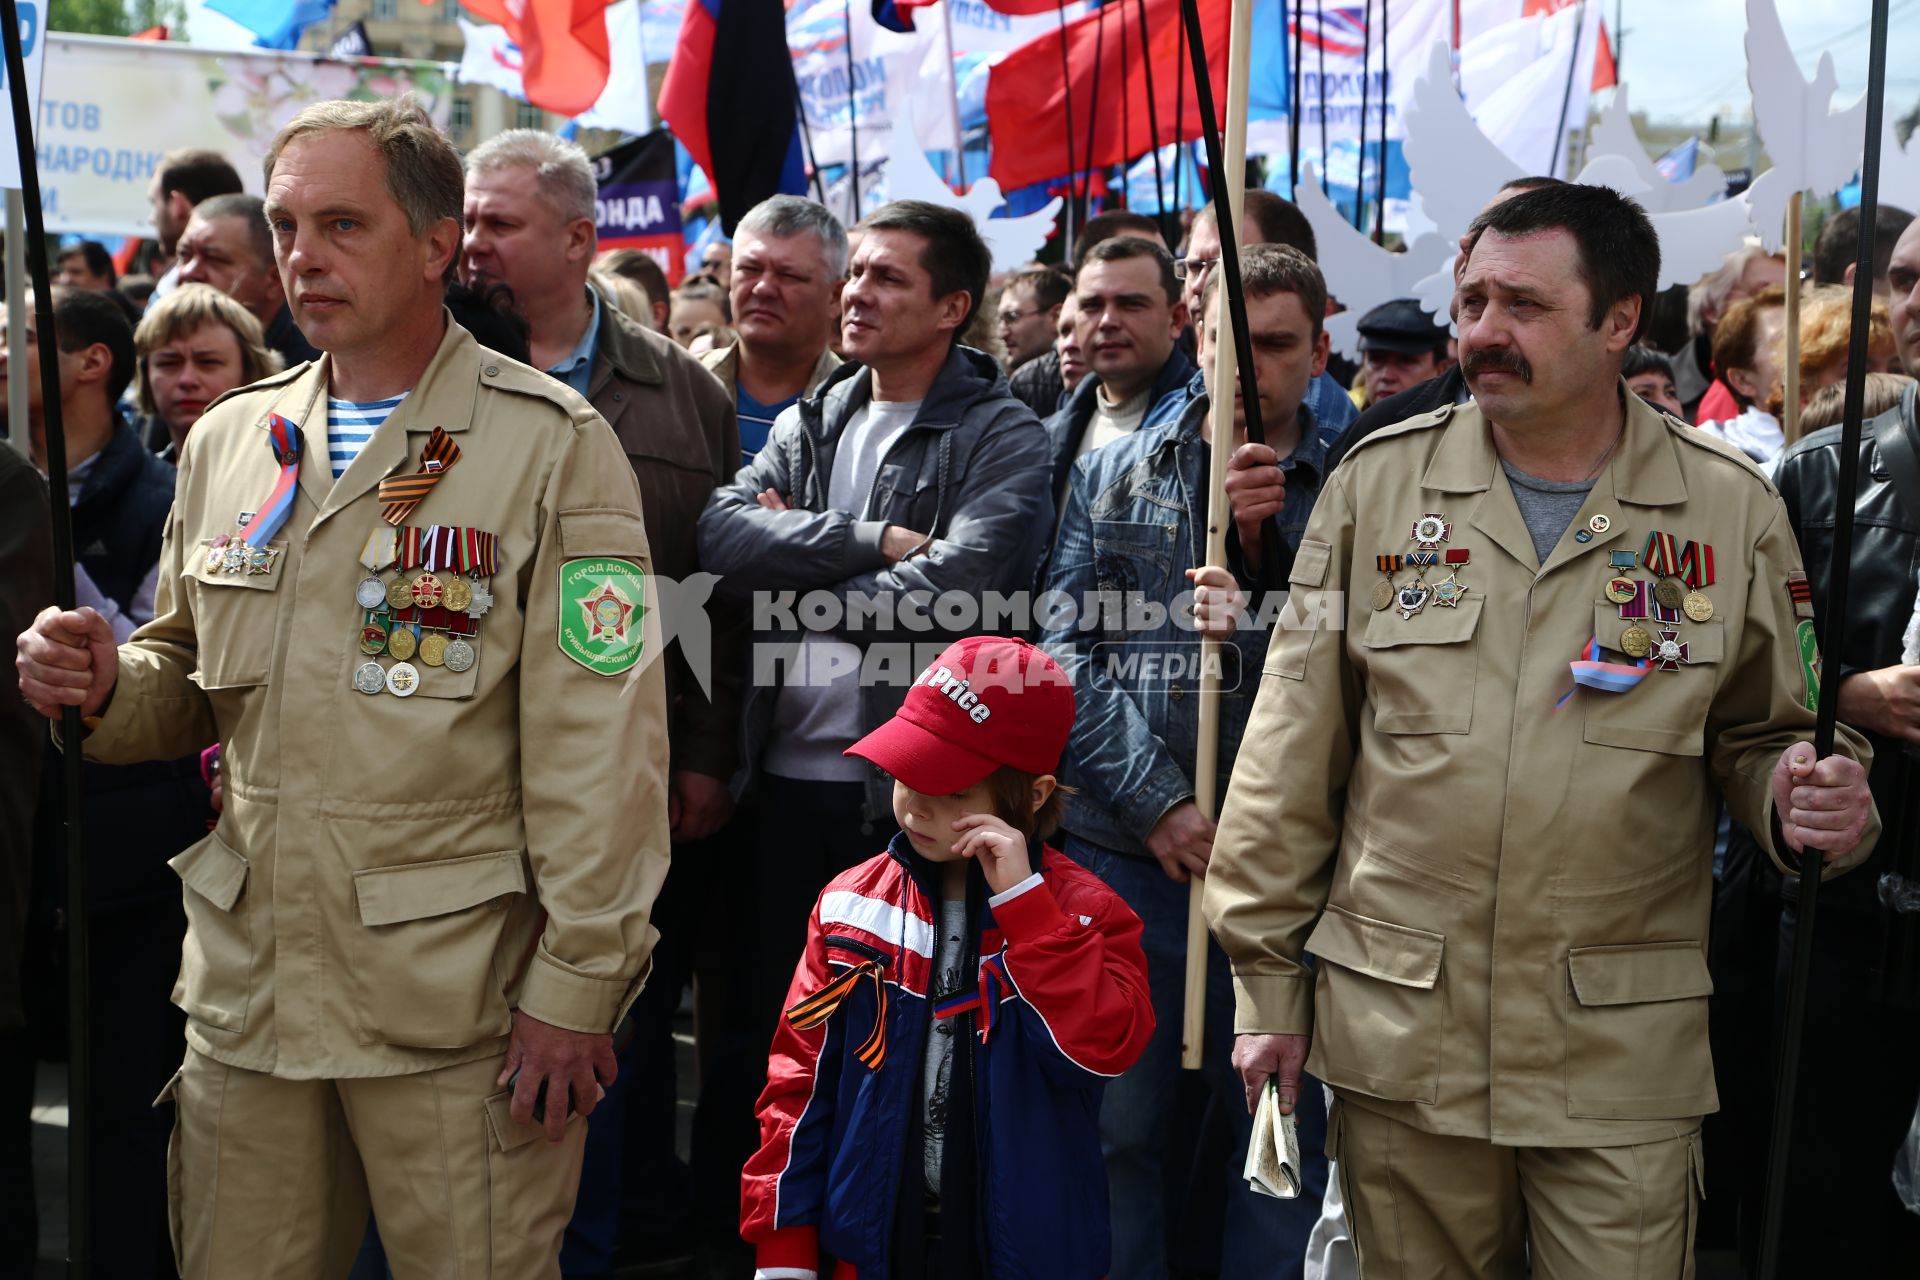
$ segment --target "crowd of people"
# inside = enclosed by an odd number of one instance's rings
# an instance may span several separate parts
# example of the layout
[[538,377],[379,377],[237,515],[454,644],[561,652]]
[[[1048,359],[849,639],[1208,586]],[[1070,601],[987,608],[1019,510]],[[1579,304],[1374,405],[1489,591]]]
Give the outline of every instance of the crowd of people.
[[[0,1270],[35,1256],[28,1108],[36,1064],[66,1041],[63,748],[86,755],[94,1268],[112,1276],[616,1276],[645,1263],[711,1278],[1690,1275],[1696,1248],[1756,1257],[1798,851],[1820,849],[1839,876],[1823,894],[1783,1274],[1905,1275],[1920,1244],[1889,1174],[1920,1097],[1920,858],[1904,805],[1920,723],[1920,222],[1880,209],[1851,610],[1812,643],[1832,542],[1857,216],[1827,220],[1800,309],[1796,413],[1787,413],[1785,259],[1749,242],[1692,288],[1658,294],[1658,240],[1637,205],[1605,189],[1527,178],[1501,191],[1461,243],[1452,316],[1397,298],[1358,317],[1359,361],[1334,353],[1312,227],[1288,200],[1250,190],[1237,236],[1252,381],[1216,387],[1222,220],[1104,211],[1075,230],[1073,260],[999,273],[966,213],[898,200],[846,227],[815,201],[778,195],[753,208],[676,289],[651,255],[597,246],[591,160],[553,134],[514,129],[460,156],[410,103],[330,103],[305,110],[274,139],[264,199],[218,154],[169,155],[150,190],[159,256],[136,289],[92,243],[60,254],[49,335],[7,316],[57,354],[79,608],[53,608],[43,405],[29,377],[29,460],[0,448],[0,628],[18,635],[20,697],[0,720],[0,1216]],[[1263,1195],[1243,1176],[1265,1085],[1298,1133],[1297,1195]],[[1205,885],[1201,1070],[1182,1071],[1192,885]],[[1840,680],[1836,755],[1812,757],[1820,680]],[[78,706],[84,741],[59,740],[63,707]],[[677,1078],[689,1007],[695,1080]]]

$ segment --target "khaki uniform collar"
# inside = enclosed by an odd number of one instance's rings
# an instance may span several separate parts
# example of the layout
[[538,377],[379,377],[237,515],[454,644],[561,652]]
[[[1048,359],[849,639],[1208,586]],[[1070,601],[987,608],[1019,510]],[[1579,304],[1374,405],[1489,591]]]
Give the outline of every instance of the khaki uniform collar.
[[1585,543],[1564,537],[1544,566],[1538,564],[1531,538],[1500,463],[1486,419],[1476,404],[1457,407],[1423,476],[1422,487],[1440,492],[1481,494],[1467,521],[1527,567],[1537,567],[1544,574],[1600,548],[1627,546],[1622,537],[1633,529],[1634,509],[1684,504],[1688,494],[1667,419],[1627,390],[1623,378],[1617,387],[1626,407],[1625,435],[1611,462],[1597,479],[1572,528],[1590,530],[1593,518],[1604,515],[1608,527]]
[[272,399],[256,425],[264,434],[271,412],[285,416],[300,425],[307,448],[299,473],[300,489],[318,510],[316,524],[344,507],[391,475],[410,470],[408,432],[427,434],[437,425],[451,434],[467,431],[472,421],[484,352],[469,334],[443,310],[446,327],[441,344],[413,389],[336,482],[324,447],[327,436],[327,398],[332,356],[325,352]]

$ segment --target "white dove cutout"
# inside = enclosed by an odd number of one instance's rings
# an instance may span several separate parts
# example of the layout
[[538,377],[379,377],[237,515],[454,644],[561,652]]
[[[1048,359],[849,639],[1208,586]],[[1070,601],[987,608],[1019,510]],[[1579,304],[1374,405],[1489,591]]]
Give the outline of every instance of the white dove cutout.
[[1342,216],[1322,192],[1314,164],[1305,162],[1295,203],[1313,228],[1320,267],[1330,294],[1346,308],[1324,322],[1334,348],[1350,357],[1359,358],[1357,320],[1378,305],[1399,298],[1413,297],[1442,324],[1447,323],[1454,287],[1451,267],[1458,244],[1435,233],[1422,234],[1405,253],[1393,253],[1379,246]]
[[1009,218],[994,218],[990,215],[1004,204],[999,183],[988,177],[974,183],[964,196],[956,194],[932,166],[917,139],[910,104],[896,114],[892,130],[887,177],[888,199],[916,199],[961,210],[969,215],[991,252],[994,273],[1010,272],[1033,260],[1053,229],[1062,200],[1057,196],[1032,214]]
[[[1589,161],[1581,176],[1581,181],[1600,182],[1634,196],[1651,215],[1701,207],[1718,199],[1725,190],[1725,174],[1713,163],[1699,165],[1688,179],[1675,183],[1665,178],[1648,155],[1631,120],[1628,85],[1620,84],[1616,87],[1612,101],[1591,126],[1588,151]],[[1638,178],[1638,189],[1592,175],[1593,168],[1603,160],[1611,164],[1616,158],[1626,160]]]
[[1794,192],[1807,191],[1818,197],[1829,196],[1848,183],[1859,169],[1864,155],[1866,106],[1864,94],[1854,105],[1836,113],[1830,106],[1837,81],[1831,52],[1822,51],[1811,83],[1803,77],[1772,0],[1746,0],[1748,27],[1745,42],[1755,124],[1774,166],[1767,174],[1776,180],[1764,187],[1757,180],[1748,195],[1756,228],[1768,252],[1778,252],[1782,244],[1786,206]]
[[1442,40],[1431,45],[1427,67],[1414,84],[1407,110],[1403,151],[1409,168],[1411,184],[1441,235],[1457,242],[1494,194],[1506,184],[1527,174],[1482,131],[1454,87],[1449,46]]
[[[1452,245],[1505,183],[1526,175],[1479,127],[1453,85],[1449,51],[1443,42],[1434,43],[1427,68],[1412,89],[1404,148],[1412,183],[1427,213]],[[1770,198],[1779,180],[1771,169],[1745,195],[1698,207],[1675,207],[1675,192],[1689,189],[1661,178],[1635,137],[1629,152],[1593,155],[1574,182],[1609,186],[1646,207],[1661,244],[1660,288],[1692,283],[1719,266],[1727,253],[1738,247],[1754,215],[1750,197]],[[1444,282],[1450,296],[1452,283],[1450,271]]]

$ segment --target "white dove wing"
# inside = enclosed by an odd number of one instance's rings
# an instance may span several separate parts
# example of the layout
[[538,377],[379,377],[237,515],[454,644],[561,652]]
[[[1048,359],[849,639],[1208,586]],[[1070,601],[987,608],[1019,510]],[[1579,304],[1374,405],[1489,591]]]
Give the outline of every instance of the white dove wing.
[[1413,187],[1420,192],[1426,213],[1444,234],[1459,235],[1504,183],[1526,175],[1479,127],[1454,88],[1447,44],[1437,40],[1430,50],[1427,68],[1415,83],[1407,111],[1406,135],[1403,145]]
[[[1864,92],[1855,103],[1842,111],[1820,111],[1809,120],[1808,153],[1803,187],[1818,197],[1830,196],[1854,179],[1863,165],[1866,122],[1866,101]],[[1831,55],[1823,52],[1815,79],[1815,101],[1830,102],[1835,79]]]
[[[975,184],[965,197],[979,232],[991,251],[993,268],[996,273],[1013,271],[1034,260],[1055,227],[1056,217],[1063,201],[1057,196],[1032,213],[1015,217],[994,218],[991,213],[1004,203],[996,180],[986,178]],[[977,197],[981,206],[973,204]]]
[[987,178],[973,185],[965,196],[957,195],[932,165],[917,139],[910,107],[897,113],[892,127],[890,155],[887,172],[888,199],[918,199],[967,212],[990,249],[994,273],[1013,271],[1033,259],[1047,239],[1062,201],[1056,197],[1034,213],[1016,218],[995,219],[990,215],[1004,204],[998,182]]
[[[1849,181],[1859,167],[1864,150],[1865,97],[1841,112],[1832,111],[1832,95],[1837,82],[1831,53],[1822,52],[1811,83],[1804,78],[1780,22],[1773,0],[1747,0],[1748,29],[1746,39],[1748,74],[1756,126],[1767,151],[1786,180],[1789,191],[1810,191],[1816,196],[1829,196]],[[1756,201],[1755,214],[1758,223],[1762,209]]]
[[[1302,166],[1302,181],[1296,193],[1296,203],[1314,230],[1318,262],[1331,294],[1347,309],[1329,320],[1326,327],[1336,348],[1349,355],[1357,355],[1354,321],[1370,309],[1395,297],[1394,256],[1355,228],[1335,209],[1321,190],[1315,166],[1310,161]],[[1334,323],[1344,315],[1345,323]]]
[[896,113],[892,127],[887,175],[889,199],[917,199],[949,207],[963,207],[963,203],[934,168],[920,145],[909,108]]
[[1689,285],[1720,266],[1727,254],[1735,251],[1752,228],[1752,213],[1743,197],[1735,197],[1702,208],[1650,215],[1660,241],[1661,267],[1658,287],[1663,290],[1674,285]]
[[[1748,23],[1745,39],[1750,90],[1756,127],[1775,168],[1784,169],[1793,190],[1802,189],[1807,165],[1807,127],[1814,94],[1802,75],[1772,0],[1745,0]],[[1820,100],[1816,107],[1825,113],[1828,102]]]
[[[1632,123],[1627,85],[1617,86],[1613,100],[1595,122],[1591,132],[1588,169],[1604,158],[1617,157],[1631,166],[1644,189],[1638,193],[1620,186],[1624,194],[1635,194],[1650,214],[1698,208],[1716,199],[1725,190],[1725,174],[1712,163],[1697,165],[1693,174],[1677,184],[1666,179],[1647,152]],[[1599,181],[1583,172],[1579,182]]]

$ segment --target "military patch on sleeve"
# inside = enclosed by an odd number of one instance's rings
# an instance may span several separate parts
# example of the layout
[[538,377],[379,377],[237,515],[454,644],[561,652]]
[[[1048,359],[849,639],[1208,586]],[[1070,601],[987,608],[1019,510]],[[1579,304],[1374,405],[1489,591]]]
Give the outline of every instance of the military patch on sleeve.
[[1814,617],[1812,587],[1803,571],[1791,571],[1788,576],[1786,585],[1788,594],[1793,603],[1795,614],[1802,618],[1810,618]]
[[1817,712],[1820,693],[1820,678],[1822,662],[1819,652],[1814,623],[1810,620],[1799,622],[1796,632],[1798,652],[1803,670],[1805,689],[1804,703],[1808,710]]
[[646,584],[646,570],[632,561],[610,557],[592,557],[565,561],[560,568],[558,644],[565,656],[598,675],[618,676],[633,668],[643,655]]

